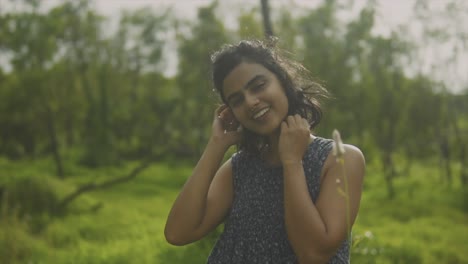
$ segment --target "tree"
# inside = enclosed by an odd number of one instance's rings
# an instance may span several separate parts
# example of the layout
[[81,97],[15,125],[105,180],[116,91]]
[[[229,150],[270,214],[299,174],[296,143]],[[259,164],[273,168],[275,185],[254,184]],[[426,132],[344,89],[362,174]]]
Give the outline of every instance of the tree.
[[[451,165],[455,160],[461,164],[460,177],[462,183],[468,182],[468,167],[466,164],[468,149],[468,138],[463,136],[467,134],[462,132],[463,128],[463,120],[466,120],[466,115],[454,108],[457,95],[453,95],[448,92],[448,87],[453,86],[458,86],[459,93],[463,98],[463,92],[468,90],[465,73],[461,72],[462,65],[461,61],[468,55],[468,31],[464,21],[468,10],[467,2],[454,0],[444,2],[443,8],[434,8],[434,3],[426,0],[417,0],[414,5],[415,17],[415,22],[421,25],[422,32],[420,36],[425,45],[425,49],[422,49],[422,54],[415,54],[415,57],[419,56],[419,61],[423,61],[425,65],[430,65],[424,69],[421,67],[416,68],[421,72],[430,76],[441,83],[439,91],[441,100],[441,112],[440,131],[438,132],[439,146],[439,151],[442,163],[445,168],[445,177],[450,184],[452,180]],[[441,49],[445,51],[433,54],[432,61],[428,61],[424,55],[424,51]],[[445,53],[449,55],[440,56]]]
[[252,39],[250,38],[258,39],[262,38],[263,34],[262,25],[259,18],[258,9],[253,7],[250,11],[242,12],[238,18],[238,25],[239,23],[237,35],[238,34],[240,38],[241,39]]
[[[2,18],[2,25],[0,29],[3,40],[0,48],[3,52],[11,55],[10,61],[14,74],[10,76],[12,80],[10,90],[4,96],[13,100],[5,108],[8,114],[1,121],[6,131],[3,135],[3,140],[17,142],[25,152],[20,151],[16,155],[22,152],[29,156],[37,155],[37,146],[44,142],[44,138],[48,138],[48,148],[53,155],[55,162],[58,176],[64,177],[62,161],[59,144],[56,120],[59,101],[53,97],[54,88],[48,85],[52,79],[48,72],[51,64],[53,64],[59,47],[53,40],[60,35],[61,25],[55,16],[47,14],[42,14],[38,12],[39,1],[25,1],[26,8],[31,10],[14,13],[7,13]],[[11,143],[10,148],[16,148],[15,143]]]
[[176,104],[178,107],[174,109],[171,118],[174,131],[171,139],[179,143],[175,151],[183,155],[197,157],[201,154],[204,145],[208,138],[210,125],[213,117],[214,105],[217,99],[214,93],[210,96],[211,78],[210,79],[211,67],[210,54],[221,47],[228,40],[223,23],[215,16],[215,12],[217,5],[217,1],[208,6],[199,8],[197,22],[187,28],[190,33],[186,34],[181,33],[184,28],[179,28],[178,46],[179,64],[178,71],[176,80],[178,92],[178,96]]
[[272,36],[274,36],[273,29],[270,16],[270,10],[268,0],[261,0],[261,7],[263,20],[264,30],[265,37],[268,38]]
[[157,109],[169,99],[163,96],[158,96],[158,93],[162,95],[166,94],[165,90],[171,88],[167,83],[162,73],[164,65],[163,60],[163,51],[165,43],[165,39],[171,19],[169,11],[165,10],[157,14],[148,9],[141,9],[130,12],[123,12],[120,21],[119,27],[115,35],[110,41],[111,53],[109,58],[112,62],[112,75],[114,100],[113,104],[120,105],[112,113],[112,130],[119,147],[117,151],[128,158],[152,155],[153,148],[158,145],[156,137],[165,125],[165,116],[167,112],[161,112]]

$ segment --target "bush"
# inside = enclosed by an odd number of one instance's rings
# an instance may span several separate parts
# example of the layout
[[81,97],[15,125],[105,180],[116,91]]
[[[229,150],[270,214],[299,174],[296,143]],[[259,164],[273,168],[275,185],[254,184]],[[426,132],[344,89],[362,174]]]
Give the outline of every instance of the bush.
[[20,216],[30,215],[33,216],[38,216],[47,213],[53,213],[58,202],[58,198],[51,183],[49,178],[41,176],[33,176],[31,177],[22,177],[13,181],[11,181],[9,185],[5,186],[4,194],[2,199],[6,199],[7,205],[11,208],[17,208]]
[[6,215],[7,211],[2,205],[2,213],[0,221],[0,226],[2,227],[0,230],[0,263],[8,263],[12,264],[17,263],[36,263],[31,260],[43,255],[41,254],[46,251],[46,248],[40,243],[31,237],[26,231],[27,224],[19,219],[14,211]]

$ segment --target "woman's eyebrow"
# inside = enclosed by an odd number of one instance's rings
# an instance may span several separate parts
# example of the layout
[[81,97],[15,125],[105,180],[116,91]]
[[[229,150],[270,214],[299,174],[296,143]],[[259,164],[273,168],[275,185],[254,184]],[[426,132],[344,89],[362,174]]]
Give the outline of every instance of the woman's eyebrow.
[[241,96],[240,95],[238,91],[235,92],[229,95],[226,99],[227,102],[229,102],[235,97]]
[[264,79],[265,77],[265,76],[261,74],[257,74],[259,75],[256,75],[251,79],[244,85],[243,89],[248,89],[249,85],[250,86],[258,80],[260,79]]
[[[256,75],[247,82],[243,87],[244,90],[248,89],[248,87],[255,83],[257,81],[265,78],[265,76],[261,74],[257,74],[259,75]],[[233,93],[226,97],[226,101],[229,101],[234,97],[238,95],[238,93],[237,91]]]

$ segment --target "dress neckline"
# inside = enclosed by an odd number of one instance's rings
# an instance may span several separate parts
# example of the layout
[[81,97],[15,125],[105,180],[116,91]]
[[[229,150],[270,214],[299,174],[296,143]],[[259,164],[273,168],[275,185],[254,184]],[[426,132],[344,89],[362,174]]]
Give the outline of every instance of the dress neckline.
[[[258,159],[259,164],[263,167],[267,169],[277,170],[278,169],[282,169],[283,167],[281,163],[279,164],[272,164],[265,159],[260,156],[262,155],[255,155],[255,158]],[[309,144],[304,155],[305,158],[312,147],[313,148],[318,142],[321,138],[317,136],[314,136],[314,138],[310,144],[309,142]]]

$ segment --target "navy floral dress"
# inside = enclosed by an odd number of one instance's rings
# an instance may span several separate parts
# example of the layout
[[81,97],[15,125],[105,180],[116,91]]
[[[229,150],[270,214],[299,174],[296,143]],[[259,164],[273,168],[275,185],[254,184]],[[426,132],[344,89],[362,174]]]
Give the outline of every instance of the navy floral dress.
[[[298,261],[288,240],[284,218],[283,179],[283,172],[282,167],[273,167],[256,155],[241,151],[234,154],[232,158],[233,172],[234,199],[231,210],[225,221],[224,230],[214,247],[208,259],[207,264],[247,264],[251,263],[268,264],[296,264]],[[319,192],[321,171],[324,163],[332,148],[332,140],[316,137],[307,149],[303,161],[308,188],[311,198],[315,204]],[[349,243],[345,240],[334,256],[330,259],[329,264],[349,263]]]

